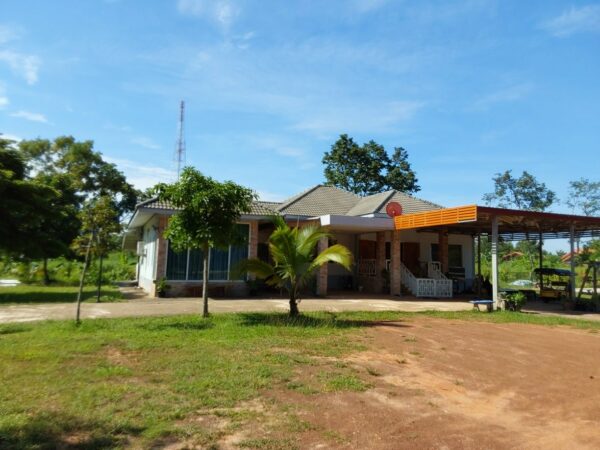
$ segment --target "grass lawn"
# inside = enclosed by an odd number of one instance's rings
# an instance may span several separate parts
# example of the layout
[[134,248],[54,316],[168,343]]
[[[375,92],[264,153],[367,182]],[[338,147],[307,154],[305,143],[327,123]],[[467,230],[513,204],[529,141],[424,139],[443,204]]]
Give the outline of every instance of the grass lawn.
[[[74,286],[54,286],[32,285],[20,285],[13,287],[0,287],[0,304],[37,303],[48,303],[75,302],[77,297],[78,287]],[[101,293],[101,302],[112,302],[121,300],[122,296],[117,287],[103,286]],[[84,289],[84,301],[91,302],[95,301],[97,288],[94,286],[86,286]]]
[[[360,391],[369,388],[368,376],[335,359],[364,348],[369,344],[362,330],[382,320],[411,320],[420,313],[377,312],[373,313],[312,313],[293,320],[282,314],[248,313],[214,315],[207,319],[191,316],[152,318],[87,320],[79,327],[67,321],[0,325],[0,448],[115,448],[132,446],[145,448],[179,441],[209,447],[240,427],[252,423],[264,423],[264,412],[251,401],[276,388],[309,395],[334,391]],[[569,325],[598,331],[600,323],[516,313],[462,313],[421,313],[433,317],[481,321],[537,323],[543,325]],[[278,421],[269,425],[291,434],[304,428],[303,422],[290,410],[277,412]],[[242,447],[290,447],[290,442],[275,443],[267,441],[238,443]],[[310,386],[299,382],[299,370],[316,374]]]

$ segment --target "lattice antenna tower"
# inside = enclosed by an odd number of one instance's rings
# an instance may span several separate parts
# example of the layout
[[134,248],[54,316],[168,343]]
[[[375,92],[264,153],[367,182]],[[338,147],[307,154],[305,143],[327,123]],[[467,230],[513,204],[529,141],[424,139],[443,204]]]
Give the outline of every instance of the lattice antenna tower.
[[183,100],[180,103],[180,112],[178,128],[178,137],[175,150],[175,154],[174,158],[176,162],[177,168],[177,179],[179,180],[181,169],[185,166],[186,160],[186,150],[184,130],[184,120],[185,104]]

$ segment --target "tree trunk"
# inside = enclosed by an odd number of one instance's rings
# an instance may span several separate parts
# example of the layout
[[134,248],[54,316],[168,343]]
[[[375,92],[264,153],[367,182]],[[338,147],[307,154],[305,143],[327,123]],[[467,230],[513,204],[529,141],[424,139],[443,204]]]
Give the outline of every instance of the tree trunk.
[[209,259],[209,247],[207,243],[203,246],[203,317],[209,317],[208,304],[208,293]]
[[46,257],[44,257],[43,260],[43,276],[44,280],[43,281],[44,285],[49,285],[50,283],[50,276],[49,278],[47,263],[48,261]]
[[99,266],[99,272],[97,284],[97,291],[96,302],[99,303],[100,301],[102,283],[103,267],[103,254],[100,255]]
[[94,233],[92,233],[89,240],[86,250],[83,269],[81,275],[79,289],[77,298],[76,321],[78,325],[80,322],[80,308],[83,290],[84,281],[86,272],[88,267],[90,250],[91,248],[92,242],[94,238]]
[[293,290],[291,291],[290,292],[290,298],[289,302],[290,310],[290,315],[291,317],[295,317],[299,315],[299,311],[297,303],[296,296],[294,290]]

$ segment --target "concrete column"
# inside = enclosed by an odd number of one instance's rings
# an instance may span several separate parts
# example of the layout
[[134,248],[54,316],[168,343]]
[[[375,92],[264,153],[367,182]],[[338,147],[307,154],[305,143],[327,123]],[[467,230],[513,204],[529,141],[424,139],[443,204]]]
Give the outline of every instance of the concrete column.
[[[168,223],[168,217],[164,216],[159,217],[157,232],[156,265],[155,280],[159,280],[166,276],[168,246],[168,242],[163,235]],[[157,296],[156,289],[156,283],[153,290],[150,294],[155,297]]]
[[384,279],[382,274],[386,267],[385,250],[387,233],[382,231],[376,233],[376,268],[375,285],[375,289],[376,293],[383,293],[385,284]]
[[446,228],[442,228],[438,234],[438,255],[441,265],[441,271],[445,274],[449,271],[448,262],[448,232]]
[[[317,295],[325,297],[328,289],[327,285],[328,271],[328,263],[324,263],[318,270],[317,277]],[[318,254],[328,248],[328,238],[320,238],[318,245]]]
[[494,309],[498,309],[502,308],[501,302],[499,296],[498,262],[498,217],[494,216],[492,219],[492,232],[491,253],[491,257],[492,295],[494,304],[493,305]]
[[570,250],[571,254],[570,263],[570,269],[571,273],[570,278],[570,298],[574,301],[576,297],[575,274],[575,228],[573,223],[571,223],[570,228]]
[[391,262],[390,285],[390,291],[391,295],[400,296],[401,294],[401,274],[400,270],[401,256],[401,245],[400,231],[396,230],[392,232],[391,251]]

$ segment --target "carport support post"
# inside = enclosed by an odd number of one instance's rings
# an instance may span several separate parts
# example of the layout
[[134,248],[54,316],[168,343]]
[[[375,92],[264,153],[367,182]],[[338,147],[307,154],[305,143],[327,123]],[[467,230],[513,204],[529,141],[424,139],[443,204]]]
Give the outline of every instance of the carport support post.
[[575,281],[575,227],[573,223],[571,223],[570,228],[570,250],[571,254],[570,263],[570,298],[573,302],[575,299],[575,288],[576,290]]
[[539,282],[540,286],[540,293],[544,287],[543,282],[544,284],[543,271],[543,234],[541,230],[540,229],[539,236],[539,262],[540,278]]
[[401,248],[400,231],[395,230],[392,232],[391,255],[391,263],[390,286],[390,294],[396,296],[401,296],[401,272],[400,268],[401,260]]
[[499,297],[499,290],[498,286],[499,282],[498,277],[498,216],[493,216],[492,221],[492,231],[491,254],[491,265],[492,287],[492,292],[494,305],[494,309],[501,309],[501,304]]

